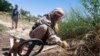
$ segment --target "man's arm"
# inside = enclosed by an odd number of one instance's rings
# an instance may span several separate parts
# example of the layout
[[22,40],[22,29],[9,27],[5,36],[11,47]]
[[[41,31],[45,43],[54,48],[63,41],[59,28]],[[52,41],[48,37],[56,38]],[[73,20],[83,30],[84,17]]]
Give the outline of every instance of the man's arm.
[[21,19],[21,14],[19,10],[18,13],[18,19]]

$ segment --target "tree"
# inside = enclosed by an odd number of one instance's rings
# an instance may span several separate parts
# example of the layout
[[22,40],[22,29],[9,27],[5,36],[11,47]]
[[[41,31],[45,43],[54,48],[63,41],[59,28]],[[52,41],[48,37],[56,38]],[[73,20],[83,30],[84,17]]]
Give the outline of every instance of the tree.
[[10,3],[6,0],[0,0],[0,11],[7,11],[5,12],[10,11],[12,10],[12,4]]
[[27,16],[29,14],[31,13],[28,11],[26,11],[22,9],[20,9],[22,15]]
[[80,0],[81,2],[81,3],[85,9],[89,14],[87,15],[91,15],[91,19],[93,19],[93,20],[92,22],[95,27],[96,23],[98,23],[100,20],[99,18],[100,14],[100,0]]

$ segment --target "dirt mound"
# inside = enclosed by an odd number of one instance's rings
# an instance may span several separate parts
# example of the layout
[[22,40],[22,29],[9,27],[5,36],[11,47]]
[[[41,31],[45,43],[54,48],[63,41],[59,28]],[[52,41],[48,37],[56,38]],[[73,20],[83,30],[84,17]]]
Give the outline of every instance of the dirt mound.
[[76,50],[75,48],[74,55],[77,56],[100,56],[100,36],[97,32],[93,31],[89,31],[78,44],[77,46],[76,44]]
[[58,46],[49,50],[47,50],[43,52],[42,52],[36,56],[66,56],[67,54],[66,50]]

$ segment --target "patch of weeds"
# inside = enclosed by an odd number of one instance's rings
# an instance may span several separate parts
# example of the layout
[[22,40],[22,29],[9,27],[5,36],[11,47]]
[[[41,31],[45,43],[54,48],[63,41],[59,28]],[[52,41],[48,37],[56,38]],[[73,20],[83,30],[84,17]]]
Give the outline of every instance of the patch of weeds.
[[0,24],[0,35],[6,32],[8,29],[6,26]]

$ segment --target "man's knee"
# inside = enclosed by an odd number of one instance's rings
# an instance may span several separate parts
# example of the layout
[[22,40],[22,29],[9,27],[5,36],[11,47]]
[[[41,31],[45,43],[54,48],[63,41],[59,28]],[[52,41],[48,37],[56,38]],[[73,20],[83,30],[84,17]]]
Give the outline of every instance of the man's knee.
[[40,25],[39,28],[42,30],[47,31],[47,25],[43,24],[44,25]]
[[35,37],[42,38],[46,32],[47,30],[47,26],[43,24],[44,25],[41,25],[35,28],[35,29],[30,31],[30,36],[31,38]]

